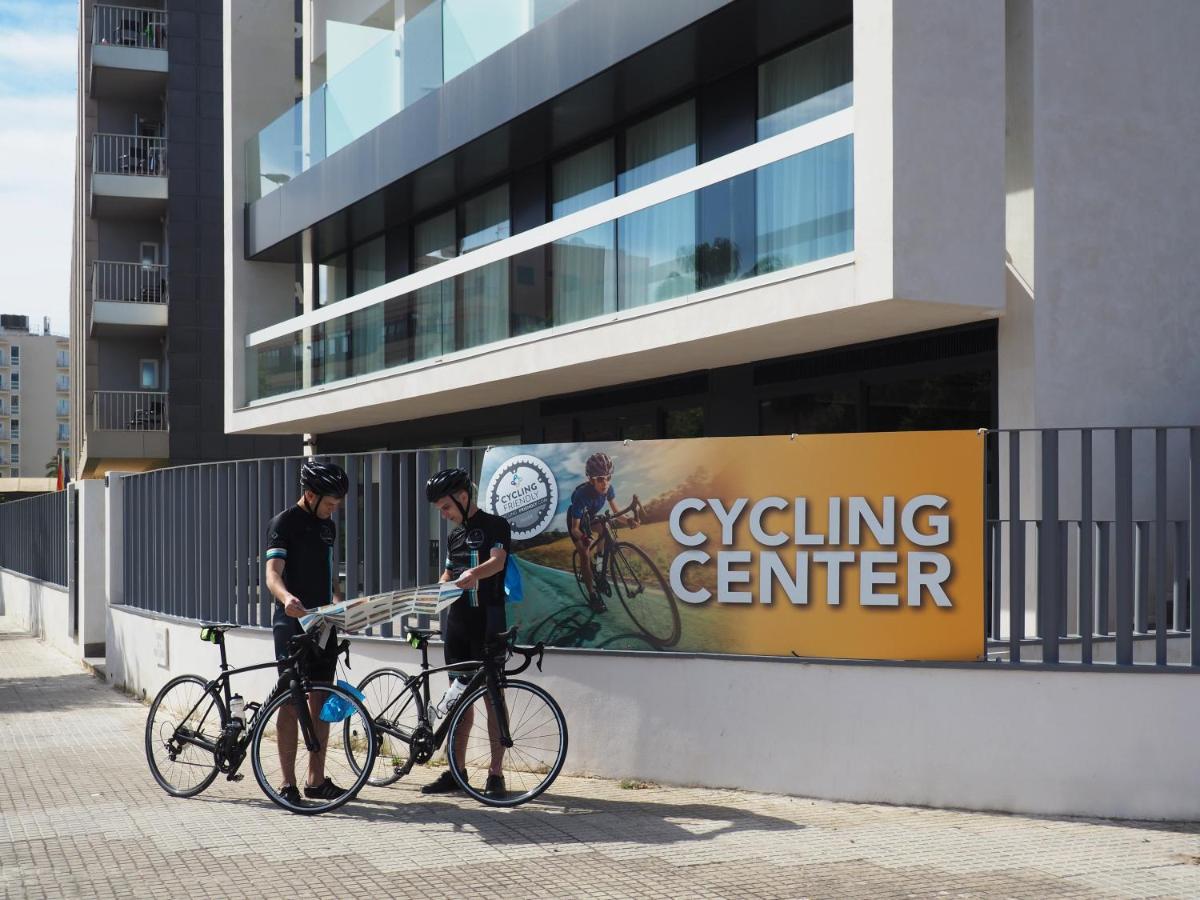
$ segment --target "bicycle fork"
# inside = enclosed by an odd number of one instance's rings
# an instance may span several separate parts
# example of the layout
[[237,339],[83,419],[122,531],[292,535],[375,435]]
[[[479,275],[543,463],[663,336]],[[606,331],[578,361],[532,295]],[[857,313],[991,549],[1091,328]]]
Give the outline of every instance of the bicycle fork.
[[510,731],[510,722],[499,678],[490,672],[487,677],[487,694],[490,706],[489,714],[494,715],[501,745],[507,749],[512,748],[514,744]]

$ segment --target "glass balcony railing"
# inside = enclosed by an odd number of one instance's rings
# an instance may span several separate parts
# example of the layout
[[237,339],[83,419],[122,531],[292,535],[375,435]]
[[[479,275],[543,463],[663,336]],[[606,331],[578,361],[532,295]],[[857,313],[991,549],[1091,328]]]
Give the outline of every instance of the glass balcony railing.
[[681,297],[849,253],[853,248],[853,134],[844,134],[799,152],[530,248],[520,235],[500,243],[514,247],[513,251],[483,250],[504,257],[470,268],[470,252],[453,261],[461,271],[429,284],[428,277],[447,262],[403,280],[423,285],[332,319],[323,311],[322,320],[280,335],[278,325],[250,338],[247,351],[247,401],[359,377],[513,337]]
[[254,202],[364,135],[395,114],[575,2],[571,0],[436,0],[405,23],[399,31],[388,31],[314,91],[261,130],[245,144],[246,200]]

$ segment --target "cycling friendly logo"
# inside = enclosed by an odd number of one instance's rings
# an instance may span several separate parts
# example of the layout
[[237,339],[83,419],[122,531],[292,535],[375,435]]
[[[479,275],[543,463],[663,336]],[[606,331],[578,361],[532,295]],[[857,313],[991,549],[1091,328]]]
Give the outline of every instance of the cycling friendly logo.
[[487,485],[486,498],[493,513],[508,519],[514,540],[525,540],[541,534],[550,524],[558,508],[558,486],[553,471],[544,461],[532,455],[518,455],[507,460],[494,474]]

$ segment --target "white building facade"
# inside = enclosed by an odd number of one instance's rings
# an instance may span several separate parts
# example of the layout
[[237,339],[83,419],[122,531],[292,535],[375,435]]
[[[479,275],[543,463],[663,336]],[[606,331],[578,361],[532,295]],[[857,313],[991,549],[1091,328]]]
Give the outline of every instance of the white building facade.
[[1200,115],[1184,94],[1200,72],[1183,36],[1200,33],[1200,9],[1181,0],[1161,0],[1153,17],[1120,2],[834,0],[805,4],[752,0],[640,4],[594,0],[305,3],[295,32],[293,4],[279,1],[225,7],[225,423],[230,433],[314,433],[322,451],[546,441],[927,428],[1183,425],[1200,421],[1197,296],[1184,271],[1200,198],[1190,160],[1200,134]]

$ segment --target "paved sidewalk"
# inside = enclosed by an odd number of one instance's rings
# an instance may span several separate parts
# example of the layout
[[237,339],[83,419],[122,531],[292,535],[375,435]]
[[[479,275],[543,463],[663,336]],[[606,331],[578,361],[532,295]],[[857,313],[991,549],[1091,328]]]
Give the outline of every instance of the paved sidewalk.
[[141,746],[146,707],[97,681],[55,650],[9,631],[0,618],[0,897],[497,897],[679,898],[856,897],[1200,897],[1200,826],[1039,818],[826,802],[731,791],[668,788],[625,789],[610,781],[560,777],[544,800],[517,810],[492,810],[466,800],[425,798],[415,790],[432,776],[420,769],[393,788],[364,790],[358,801],[332,814],[312,818],[286,814],[261,796],[251,774],[239,784],[220,779],[200,798],[179,801],[161,792],[148,772]]

